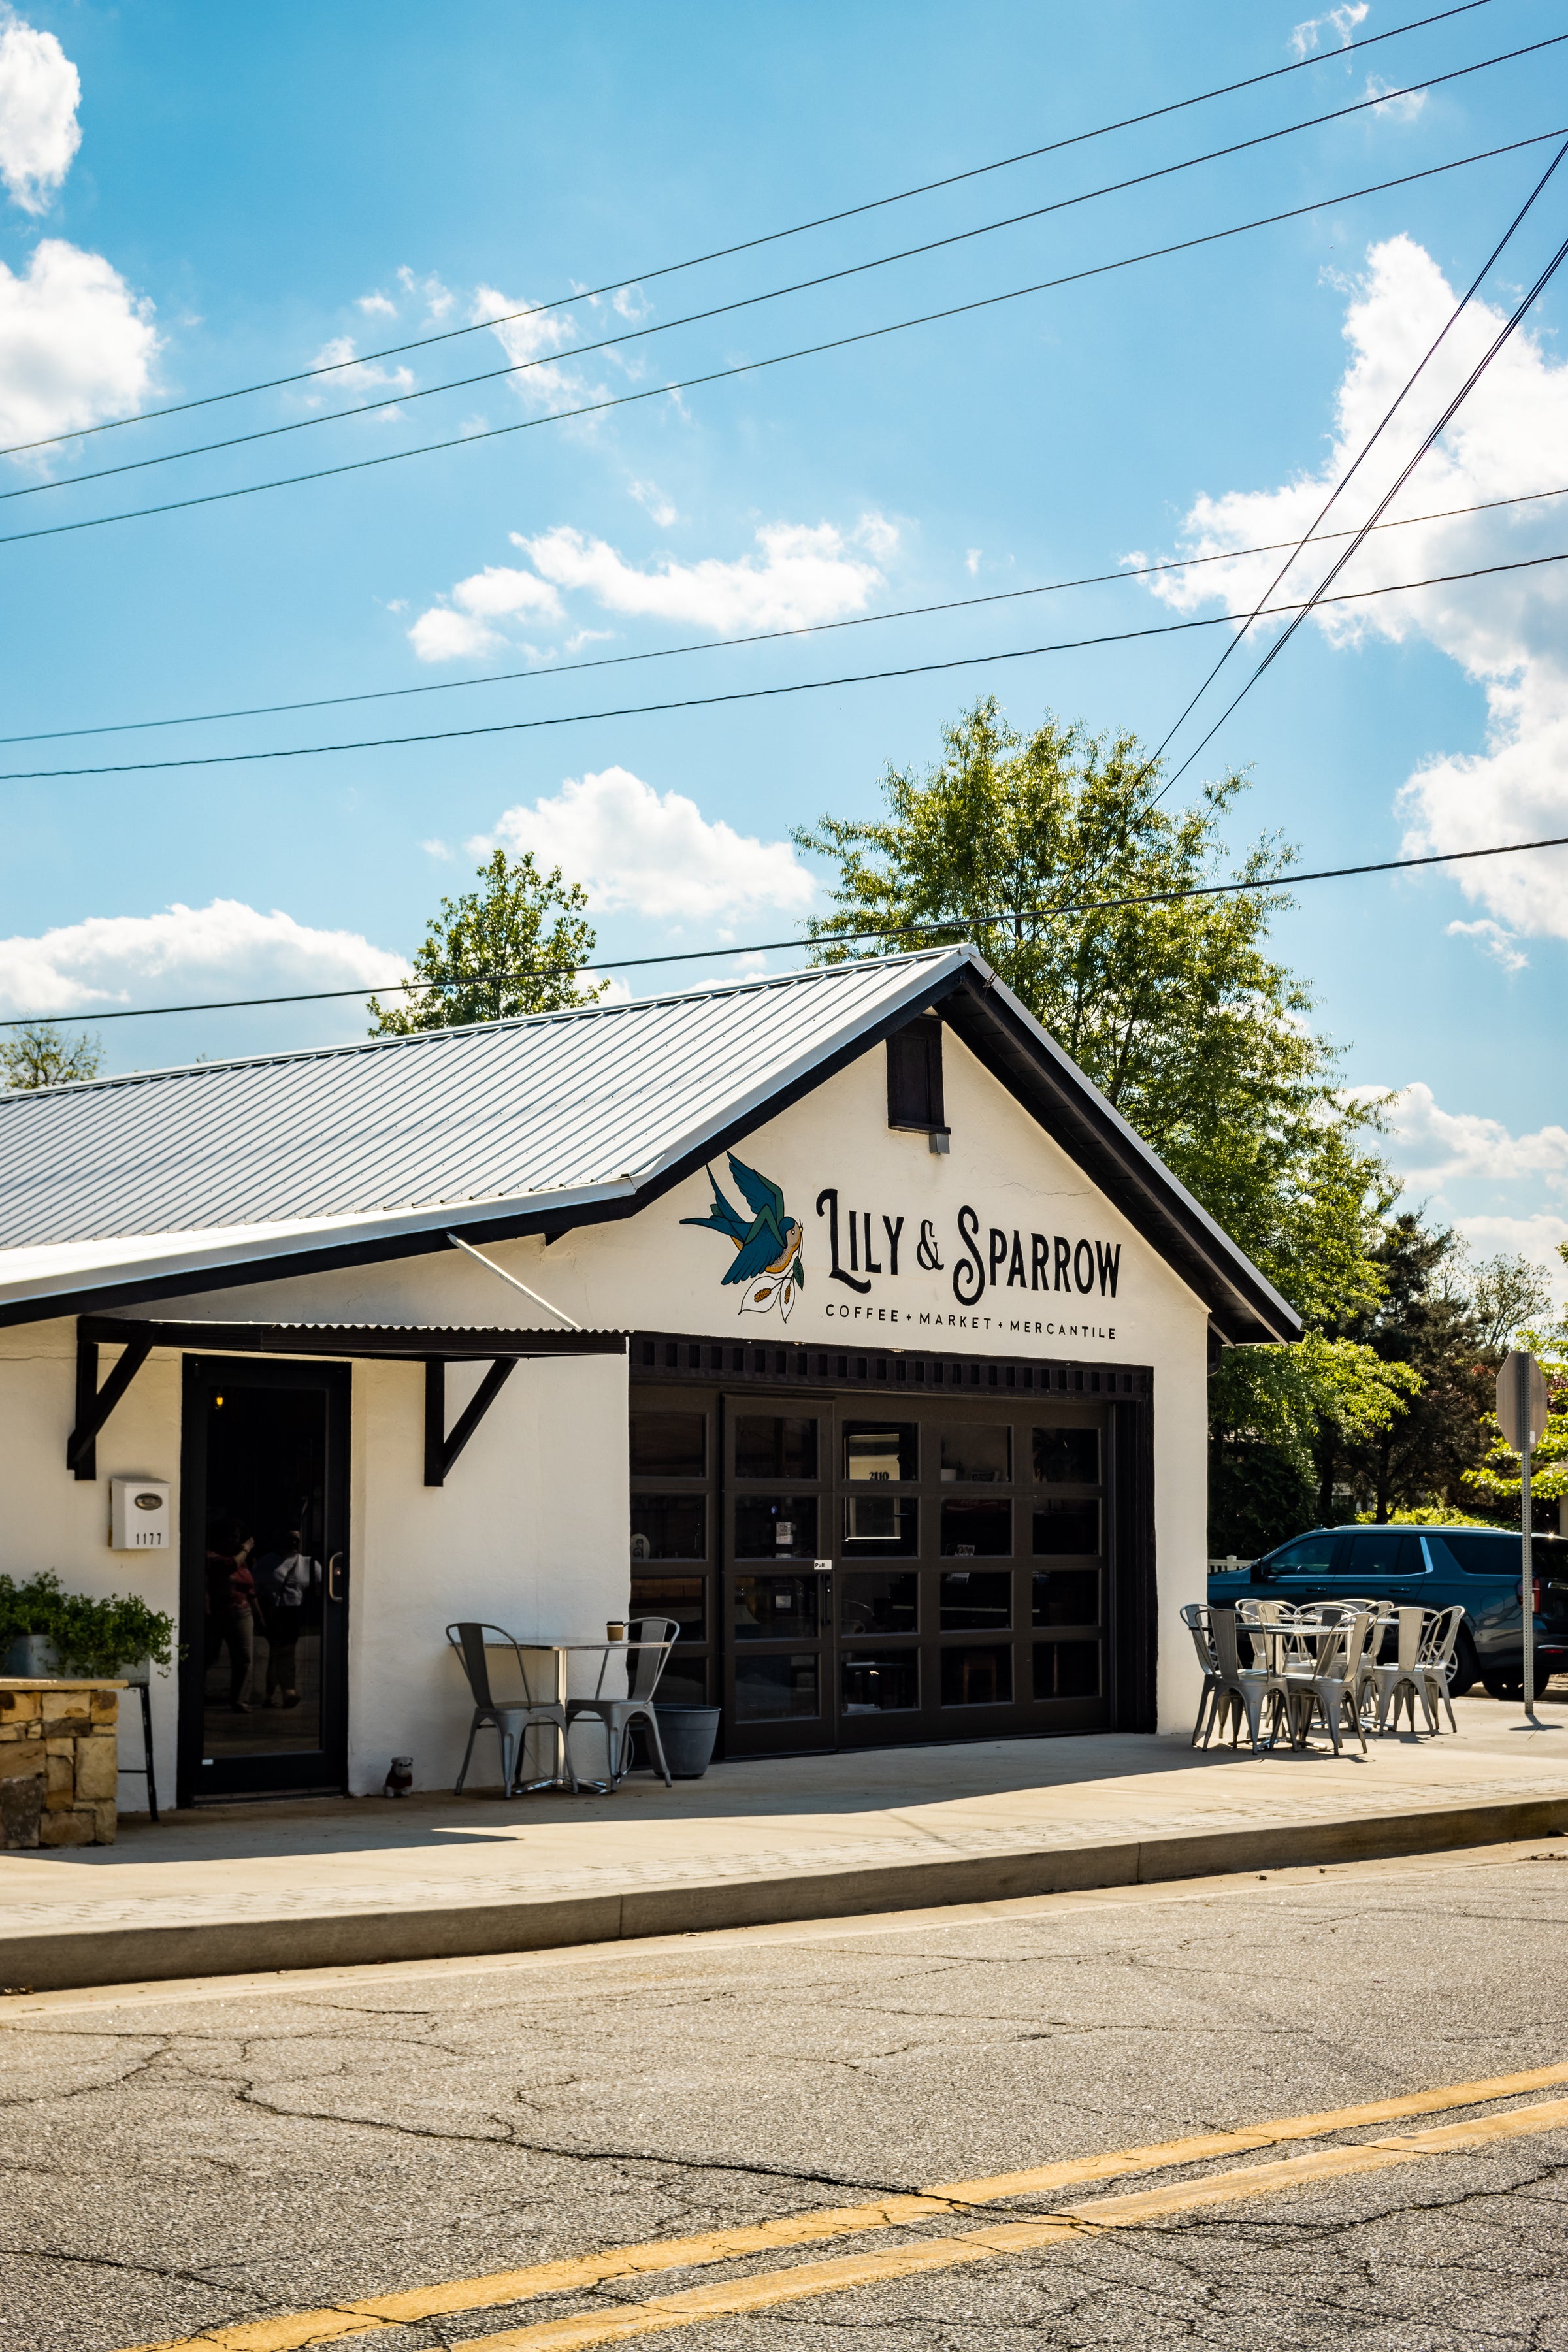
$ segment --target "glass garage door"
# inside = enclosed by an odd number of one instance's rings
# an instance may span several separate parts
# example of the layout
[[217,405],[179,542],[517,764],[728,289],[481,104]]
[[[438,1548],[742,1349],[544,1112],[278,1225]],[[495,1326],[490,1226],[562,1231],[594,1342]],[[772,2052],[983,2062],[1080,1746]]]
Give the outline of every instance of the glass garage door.
[[682,1626],[664,1693],[723,1705],[725,1753],[757,1754],[1100,1728],[1109,1720],[1111,1508],[1109,1417],[1101,1406],[1059,1398],[896,1398],[881,1412],[877,1396],[642,1389],[633,1387],[632,1611],[671,1616]]

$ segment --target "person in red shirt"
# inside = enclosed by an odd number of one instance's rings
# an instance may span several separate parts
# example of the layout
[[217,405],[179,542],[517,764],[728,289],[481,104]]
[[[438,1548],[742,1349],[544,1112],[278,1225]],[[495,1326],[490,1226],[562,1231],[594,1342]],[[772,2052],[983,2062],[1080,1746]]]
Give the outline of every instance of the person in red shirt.
[[237,1520],[216,1522],[209,1534],[205,1560],[208,1662],[215,1662],[225,1644],[229,1652],[230,1704],[236,1712],[248,1713],[258,1599],[250,1563],[254,1551],[254,1538],[245,1533]]

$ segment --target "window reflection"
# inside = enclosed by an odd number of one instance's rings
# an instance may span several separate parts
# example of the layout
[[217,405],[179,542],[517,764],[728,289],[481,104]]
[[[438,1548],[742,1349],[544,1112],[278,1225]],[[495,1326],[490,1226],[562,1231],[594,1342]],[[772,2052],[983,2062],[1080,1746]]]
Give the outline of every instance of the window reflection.
[[749,1657],[737,1660],[735,1670],[736,1717],[742,1723],[816,1717],[819,1711],[816,1656],[811,1653],[778,1656]]
[[736,1577],[732,1595],[732,1622],[737,1641],[814,1639],[818,1632],[817,1579],[814,1573],[791,1577]]
[[1094,1640],[1036,1642],[1033,1659],[1033,1693],[1036,1699],[1098,1697],[1100,1691],[1100,1643]]
[[991,1706],[1010,1702],[1012,1696],[1012,1653],[1010,1644],[992,1644],[984,1646],[955,1645],[942,1649],[941,1671],[941,1702],[943,1707]]
[[[706,1638],[706,1579],[700,1576],[679,1578],[645,1576],[633,1573],[630,1589],[630,1614],[633,1620],[660,1616],[678,1624],[677,1643],[702,1643]],[[660,1685],[661,1692],[669,1674],[668,1662]]]
[[1032,1622],[1037,1627],[1050,1625],[1092,1626],[1099,1623],[1100,1578],[1097,1570],[1035,1570],[1032,1579]]
[[1033,1510],[1033,1550],[1036,1557],[1058,1555],[1097,1555],[1100,1550],[1100,1503],[1093,1499],[1037,1501]]
[[1012,1574],[1010,1570],[944,1570],[940,1579],[940,1617],[942,1631],[1005,1630],[1012,1623]]
[[817,1501],[816,1496],[797,1496],[738,1494],[734,1505],[735,1557],[745,1560],[778,1557],[811,1559],[816,1558]]
[[844,1475],[847,1481],[883,1483],[914,1480],[918,1475],[918,1424],[911,1423],[848,1423],[844,1425]]
[[919,1705],[919,1652],[912,1650],[905,1652],[879,1653],[851,1652],[845,1655],[842,1670],[842,1706],[845,1715],[861,1715],[915,1710]]
[[942,1558],[1009,1557],[1012,1550],[1012,1506],[1010,1500],[942,1498],[941,1508],[941,1550]]
[[630,1414],[630,1466],[632,1475],[658,1477],[703,1476],[706,1469],[705,1415],[700,1412],[636,1409]]
[[1038,1482],[1053,1484],[1095,1485],[1100,1483],[1100,1433],[1098,1428],[1076,1426],[1036,1427],[1033,1433],[1034,1475]]
[[631,1557],[634,1562],[658,1559],[699,1559],[706,1557],[706,1497],[701,1495],[660,1496],[634,1494],[631,1499]]
[[870,1573],[846,1571],[841,1581],[841,1626],[846,1634],[914,1633],[918,1630],[918,1576],[915,1572]]
[[851,1496],[844,1503],[844,1551],[851,1558],[912,1556],[918,1549],[918,1504],[914,1496],[896,1494]]
[[975,1423],[943,1427],[940,1433],[940,1473],[942,1483],[1008,1483],[1012,1476],[1012,1432],[1010,1426]]
[[742,1414],[735,1421],[735,1472],[739,1477],[816,1480],[817,1474],[817,1425],[816,1418]]

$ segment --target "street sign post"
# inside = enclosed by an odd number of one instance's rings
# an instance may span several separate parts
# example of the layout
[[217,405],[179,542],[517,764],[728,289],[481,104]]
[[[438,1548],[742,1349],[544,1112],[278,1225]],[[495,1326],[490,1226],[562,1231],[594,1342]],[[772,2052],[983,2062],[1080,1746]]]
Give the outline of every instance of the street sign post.
[[1534,1718],[1534,1617],[1531,1478],[1532,1448],[1545,1429],[1549,1408],[1548,1390],[1541,1367],[1528,1352],[1515,1349],[1506,1354],[1497,1378],[1497,1415],[1507,1443],[1521,1458],[1521,1587],[1523,1700],[1527,1717]]

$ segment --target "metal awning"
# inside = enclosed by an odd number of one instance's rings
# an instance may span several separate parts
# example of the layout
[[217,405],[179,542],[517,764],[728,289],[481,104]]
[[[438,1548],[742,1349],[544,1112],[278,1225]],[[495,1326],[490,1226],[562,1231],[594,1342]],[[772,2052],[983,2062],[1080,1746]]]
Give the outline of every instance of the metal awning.
[[[439,1487],[520,1360],[625,1354],[628,1335],[624,1331],[544,1330],[482,1326],[184,1321],[109,1316],[79,1317],[75,1423],[67,1446],[67,1465],[79,1482],[96,1479],[96,1439],[154,1347],[204,1354],[258,1354],[300,1358],[420,1361],[426,1368],[424,1484]],[[448,1362],[488,1360],[490,1369],[450,1432],[446,1427],[445,1375]],[[98,1375],[100,1346],[119,1347],[122,1353],[100,1388]]]

